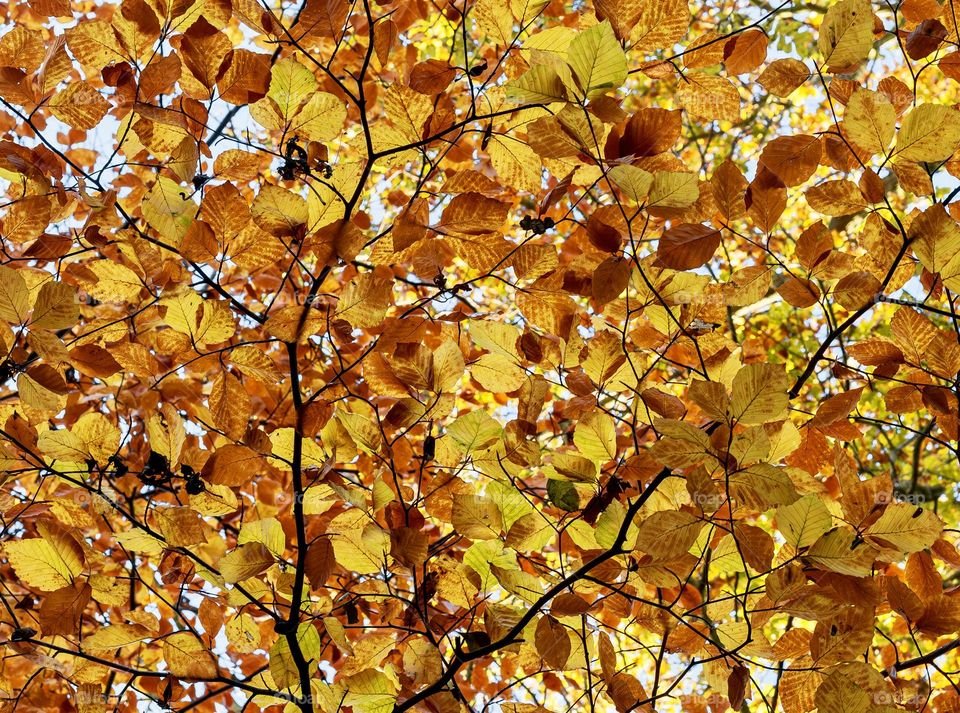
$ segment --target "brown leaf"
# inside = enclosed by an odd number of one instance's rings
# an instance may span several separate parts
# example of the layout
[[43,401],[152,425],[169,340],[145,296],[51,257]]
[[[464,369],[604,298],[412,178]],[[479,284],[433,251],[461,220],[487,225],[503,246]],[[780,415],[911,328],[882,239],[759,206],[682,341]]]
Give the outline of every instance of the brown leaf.
[[785,98],[806,81],[810,76],[810,72],[806,64],[796,59],[786,58],[776,60],[769,65],[761,74],[758,79],[759,84],[765,88],[768,92],[778,97]]
[[759,160],[761,165],[782,181],[783,185],[790,187],[800,184],[809,178],[817,168],[822,154],[822,148],[818,138],[810,135],[796,135],[776,138],[765,145]]
[[190,27],[181,39],[180,50],[185,64],[196,79],[208,89],[211,89],[226,72],[233,55],[233,46],[228,37],[209,23],[205,17],[201,16]]
[[716,170],[711,180],[711,185],[714,199],[724,218],[728,222],[741,218],[746,212],[745,195],[748,184],[741,171],[733,162],[728,159],[723,162]]
[[89,583],[79,581],[50,593],[45,596],[39,611],[39,620],[44,636],[75,636],[79,631],[82,614],[91,597],[92,591]]
[[912,59],[919,60],[931,54],[937,50],[947,36],[947,29],[938,19],[925,19],[911,31],[906,40],[905,45],[907,55]]
[[707,263],[713,256],[721,241],[721,231],[702,224],[681,224],[664,232],[659,241],[657,251],[658,264],[671,269],[682,270],[690,270]]
[[548,666],[562,670],[565,666],[571,652],[571,643],[567,628],[550,615],[543,615],[538,622],[536,629],[536,647],[538,652]]
[[749,689],[750,677],[749,670],[742,664],[738,663],[733,668],[728,676],[727,685],[727,695],[730,706],[734,711],[740,710]]
[[328,538],[320,538],[312,542],[307,552],[305,570],[312,589],[318,589],[323,587],[337,566],[332,544]]
[[776,287],[778,293],[791,305],[798,308],[807,308],[817,303],[820,297],[820,291],[816,284],[808,279],[789,276],[781,284]]
[[438,94],[444,91],[454,79],[456,75],[456,69],[443,60],[429,59],[415,65],[411,71],[409,82],[409,86],[417,92],[430,96]]
[[[623,128],[616,145],[615,157],[610,155],[610,140],[607,144],[608,148],[607,158],[655,156],[672,148],[679,138],[681,129],[681,112],[652,108],[641,110],[631,116]],[[611,140],[617,135],[611,132]]]
[[602,220],[597,214],[593,214],[587,219],[586,230],[589,241],[592,245],[603,252],[616,253],[621,249],[622,237],[619,230],[615,227]]
[[731,74],[742,74],[753,71],[765,60],[767,53],[768,39],[765,33],[755,28],[734,36],[725,43],[723,60],[726,70]]

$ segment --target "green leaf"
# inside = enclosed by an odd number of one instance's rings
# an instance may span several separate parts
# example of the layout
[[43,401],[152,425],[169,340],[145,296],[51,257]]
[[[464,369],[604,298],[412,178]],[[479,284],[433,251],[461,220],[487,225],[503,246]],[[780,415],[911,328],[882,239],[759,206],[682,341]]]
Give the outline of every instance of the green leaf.
[[563,510],[570,512],[580,509],[579,496],[573,483],[555,479],[549,479],[547,483],[547,491],[551,504]]
[[627,65],[626,56],[615,35],[609,21],[605,21],[574,37],[568,51],[568,63],[573,70],[587,98],[603,93],[612,88],[619,88],[627,79]]

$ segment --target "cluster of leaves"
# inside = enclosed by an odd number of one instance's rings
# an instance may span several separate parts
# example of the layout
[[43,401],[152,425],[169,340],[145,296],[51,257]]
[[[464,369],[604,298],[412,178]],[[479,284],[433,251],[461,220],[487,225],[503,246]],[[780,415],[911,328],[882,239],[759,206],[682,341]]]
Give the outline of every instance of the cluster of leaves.
[[862,713],[960,709],[957,502],[960,371],[960,146],[958,22],[953,0],[790,2],[647,0],[292,0],[34,0],[6,5],[0,47],[0,350],[0,699],[4,707],[54,711],[263,709],[357,713],[648,710]]

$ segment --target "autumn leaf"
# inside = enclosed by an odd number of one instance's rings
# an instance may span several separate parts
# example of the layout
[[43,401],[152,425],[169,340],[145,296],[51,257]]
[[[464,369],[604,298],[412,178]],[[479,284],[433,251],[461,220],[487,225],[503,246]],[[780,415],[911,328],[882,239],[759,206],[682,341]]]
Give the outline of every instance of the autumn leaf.
[[866,58],[872,46],[873,17],[870,4],[867,0],[840,0],[830,6],[824,16],[820,29],[818,43],[823,62],[830,68],[842,68],[858,63]]
[[960,617],[958,514],[960,217],[957,29],[945,3],[911,0],[892,6],[861,0],[767,6],[683,0],[484,0],[463,4],[302,0],[292,3],[32,0],[11,6],[0,34],[0,558],[4,698],[38,711],[277,709],[401,713],[496,708],[504,713],[764,710],[878,713],[897,708],[955,709]]

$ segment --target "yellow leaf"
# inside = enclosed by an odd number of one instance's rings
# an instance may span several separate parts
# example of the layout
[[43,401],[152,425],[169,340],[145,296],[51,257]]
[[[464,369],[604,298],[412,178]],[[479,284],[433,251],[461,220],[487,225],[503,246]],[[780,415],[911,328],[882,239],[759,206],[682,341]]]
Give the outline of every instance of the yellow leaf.
[[346,108],[341,100],[332,94],[325,92],[315,92],[294,118],[290,130],[294,135],[302,136],[310,140],[323,142],[328,141],[338,136],[343,129],[343,124],[347,116]]
[[635,202],[640,203],[646,198],[653,183],[653,174],[632,165],[626,164],[613,167],[606,173],[628,197]]
[[733,379],[731,405],[731,415],[736,422],[747,424],[755,424],[769,422],[783,417],[788,403],[788,380],[783,367],[772,364],[751,364],[743,367]]
[[148,555],[156,555],[161,553],[166,546],[163,541],[139,529],[136,529],[125,532],[116,533],[116,538],[118,542],[131,551]]
[[558,453],[551,456],[550,463],[545,466],[545,472],[551,479],[574,482],[593,483],[597,482],[598,472],[596,464],[593,460],[571,453]]
[[245,151],[238,149],[229,149],[218,154],[214,162],[214,169],[216,176],[224,178],[243,181],[252,180],[256,175],[260,167],[261,159],[257,153]]
[[275,63],[271,70],[271,80],[267,96],[275,102],[284,120],[289,121],[294,115],[301,105],[316,89],[317,81],[313,74],[308,68],[292,57],[287,57]]
[[66,430],[48,430],[41,433],[38,439],[37,446],[40,451],[51,458],[81,463],[85,461],[88,457],[83,443],[78,436]]
[[203,516],[220,517],[235,512],[239,506],[239,501],[231,488],[225,485],[208,483],[202,492],[190,495],[190,508],[195,510]]
[[274,386],[282,380],[282,376],[277,366],[267,354],[259,347],[246,345],[236,348],[230,352],[230,361],[245,375],[253,378],[268,386]]
[[689,113],[706,121],[721,120],[735,123],[740,121],[740,112],[741,106],[740,95],[735,85],[725,77],[701,72],[693,72],[686,75],[678,87],[676,94],[677,102]]
[[86,290],[93,297],[103,302],[118,302],[124,304],[138,304],[140,292],[144,287],[143,282],[139,276],[129,268],[118,263],[107,260],[102,260],[91,263],[87,266],[97,278],[97,282],[88,284]]
[[280,523],[276,518],[265,518],[244,523],[238,538],[238,544],[243,544],[251,542],[258,542],[262,544],[276,556],[282,556],[286,546],[286,536]]
[[859,212],[867,207],[867,203],[857,185],[848,180],[840,179],[825,182],[806,191],[805,198],[812,209],[823,214],[833,216],[842,216],[851,215]]
[[469,324],[470,335],[474,343],[479,347],[489,352],[502,355],[515,361],[519,360],[521,356],[517,348],[517,343],[521,332],[513,325],[490,320],[472,320]]
[[45,196],[29,196],[13,203],[3,221],[3,236],[12,242],[23,243],[34,239],[40,236],[48,226],[51,216],[51,205],[49,199]]
[[463,453],[469,453],[475,450],[489,445],[501,436],[501,428],[498,422],[483,410],[474,410],[460,416],[447,427],[446,431]]
[[453,502],[451,517],[451,523],[457,532],[472,540],[489,540],[498,538],[504,528],[502,514],[493,501],[485,496],[469,495],[462,495],[455,498]]
[[120,442],[120,430],[104,415],[97,412],[90,412],[81,416],[71,430],[81,441],[88,455],[100,464],[105,464],[109,458],[118,451]]
[[668,49],[681,40],[687,32],[691,24],[691,16],[687,0],[662,0],[658,2],[641,1],[639,3],[640,11],[635,19],[620,18],[620,22],[628,23],[627,29],[634,49],[649,54],[659,50]]
[[161,300],[159,304],[167,309],[163,321],[173,329],[189,336],[194,347],[199,349],[209,344],[223,342],[233,335],[235,326],[228,309],[217,302],[205,300],[195,292],[188,290]]
[[896,110],[884,94],[867,90],[858,89],[851,97],[845,109],[843,126],[848,137],[860,148],[872,155],[884,153],[894,136],[896,119]]
[[[290,648],[290,641],[284,636],[280,636],[271,648],[269,654],[270,673],[276,685],[281,689],[298,688],[300,683],[298,668]],[[309,622],[304,622],[297,628],[297,641],[303,658],[309,662],[316,661],[319,657],[321,649],[321,643],[319,633],[313,624]]]
[[40,434],[37,445],[43,453],[53,458],[81,463],[91,458],[103,465],[119,448],[120,431],[101,413],[86,413],[77,422],[71,430],[47,430]]
[[636,544],[637,548],[659,560],[671,560],[682,556],[691,548],[696,541],[704,522],[688,512],[670,510],[653,513],[640,524]]
[[562,80],[554,69],[545,65],[534,65],[525,73],[516,79],[509,82],[506,86],[507,97],[511,100],[521,103],[553,103],[567,100],[567,90]]
[[[72,286],[65,283],[51,280],[44,283],[41,287],[35,302],[30,324],[32,329],[43,329],[56,330],[68,328],[74,326],[79,318],[79,305],[76,289]],[[0,276],[0,283],[2,283],[2,276]]]
[[142,208],[144,218],[151,227],[158,232],[162,239],[173,246],[178,247],[191,224],[197,216],[198,207],[191,199],[187,198],[187,191],[179,184],[168,178],[160,176],[143,201]]
[[[272,432],[270,436],[274,464],[280,468],[288,468],[293,460],[295,429],[287,427],[278,429]],[[326,464],[327,459],[323,449],[311,439],[304,438],[302,442],[302,464],[304,468],[315,468],[322,469]]]
[[84,22],[66,31],[67,43],[71,52],[81,64],[95,70],[93,74],[98,75],[100,68],[126,60],[114,33],[112,26],[107,22],[97,19]]
[[96,629],[92,634],[83,638],[81,649],[86,652],[93,652],[114,650],[133,643],[154,638],[154,633],[141,624],[118,623]]
[[[842,671],[836,671],[827,677],[816,690],[815,701],[818,713],[866,713],[871,710],[896,709],[892,706],[887,707],[874,704],[874,700],[880,696],[872,696],[858,685],[858,681]],[[886,693],[892,702],[893,696]]]
[[[939,273],[944,280],[955,280],[960,274],[960,226],[947,212],[943,204],[935,203],[913,219],[910,225],[908,234],[913,248],[922,265],[932,273]],[[948,288],[955,289],[951,284],[947,284]]]
[[227,583],[234,584],[255,576],[267,570],[274,562],[274,558],[267,547],[259,542],[250,542],[240,546],[220,559],[218,565],[221,575]]
[[124,370],[141,377],[156,376],[160,371],[160,364],[147,347],[138,343],[126,342],[111,347],[110,351],[111,355],[121,366]]
[[491,353],[482,356],[470,366],[471,375],[485,390],[496,393],[508,393],[520,388],[526,379],[526,374],[516,363],[504,355]]
[[827,9],[820,27],[818,45],[826,65],[830,68],[843,68],[860,62],[866,58],[873,44],[873,15],[870,0],[840,0]]
[[366,453],[375,454],[380,450],[383,437],[378,425],[376,418],[369,414],[355,413],[338,410],[335,417],[341,423],[355,443]]
[[411,89],[401,83],[393,83],[387,91],[383,98],[384,109],[394,128],[403,138],[408,143],[416,143],[421,140],[424,124],[433,111],[433,104],[430,98]]
[[383,320],[387,310],[391,304],[393,281],[368,272],[354,277],[340,295],[335,316],[348,322],[355,328],[378,326]]
[[215,678],[218,674],[217,667],[213,654],[209,651],[201,640],[191,632],[175,632],[163,639],[163,657],[171,674],[183,680],[205,680]]
[[4,266],[0,266],[0,318],[13,325],[19,325],[25,323],[30,307],[29,290],[22,276],[14,269]]
[[390,550],[390,535],[382,529],[363,511],[355,508],[336,516],[328,526],[327,531],[331,537],[337,563],[348,570],[361,574],[370,574],[377,573],[388,564],[387,556]]
[[253,202],[251,208],[251,213],[256,224],[263,230],[272,235],[279,236],[293,235],[299,227],[305,225],[309,219],[307,202],[300,196],[278,186],[267,184],[262,187]]
[[59,526],[51,523],[40,522],[37,527],[41,537],[29,539],[8,541],[3,545],[8,561],[21,581],[26,585],[45,591],[53,591],[72,584],[75,578],[82,573],[84,566],[83,550],[78,542]]
[[49,413],[55,413],[61,410],[66,401],[65,395],[53,391],[33,378],[27,373],[21,373],[17,379],[17,390],[23,405]]
[[492,165],[503,182],[508,185],[519,190],[535,192],[540,189],[542,164],[539,156],[525,143],[516,138],[509,136],[494,135],[488,144],[487,149]]
[[936,162],[950,158],[960,144],[960,113],[949,106],[929,103],[917,106],[905,117],[897,136],[895,156],[898,161]]
[[207,533],[197,511],[187,507],[168,507],[156,509],[156,517],[159,529],[164,539],[169,547],[186,547],[197,544],[204,544],[207,540]]
[[580,419],[575,429],[574,436],[574,443],[579,451],[586,457],[600,464],[605,463],[616,458],[617,453],[615,424],[613,418],[606,413],[595,411],[587,414]]
[[505,0],[478,0],[475,5],[473,11],[479,30],[498,45],[504,47],[510,46],[514,36],[513,31],[513,17]]
[[832,516],[820,497],[813,495],[806,495],[793,503],[778,508],[776,512],[777,527],[783,534],[788,544],[797,549],[811,545],[832,527]]
[[164,404],[159,412],[151,416],[147,422],[147,434],[151,449],[167,458],[171,467],[175,466],[179,461],[180,454],[186,437],[185,427],[181,418],[174,407],[169,404]]
[[396,702],[399,686],[396,680],[390,678],[381,670],[368,669],[360,673],[349,677],[346,684],[346,694],[343,700],[344,705],[350,706],[356,713],[390,713],[393,709]]
[[653,182],[648,195],[647,206],[659,208],[684,208],[693,204],[699,196],[699,187],[696,175],[694,173],[658,171],[654,173]]
[[803,558],[828,571],[859,577],[869,576],[877,551],[869,544],[860,540],[850,528],[842,527],[830,530],[819,538],[807,551]]
[[892,547],[906,553],[916,552],[928,548],[941,536],[942,524],[939,518],[933,511],[912,504],[895,502],[888,505],[879,519],[867,528],[864,534],[866,539],[882,547]]
[[254,618],[249,613],[241,613],[226,624],[225,631],[230,644],[240,653],[249,653],[261,647],[261,632]]
[[451,392],[455,390],[465,370],[465,363],[462,351],[456,342],[448,339],[443,342],[434,350],[433,359],[433,389],[437,392]]
[[109,103],[87,82],[81,80],[70,82],[62,92],[54,94],[48,105],[51,111],[57,118],[74,128],[84,131],[92,129],[97,126],[110,107]]

